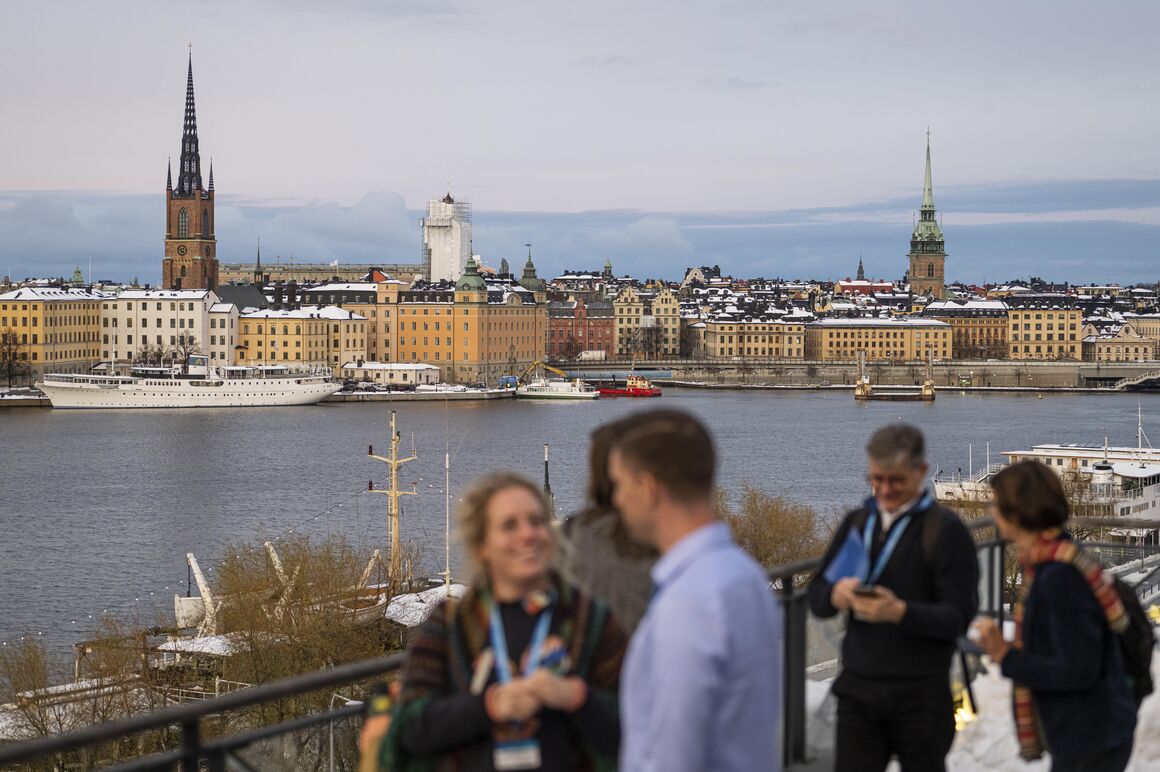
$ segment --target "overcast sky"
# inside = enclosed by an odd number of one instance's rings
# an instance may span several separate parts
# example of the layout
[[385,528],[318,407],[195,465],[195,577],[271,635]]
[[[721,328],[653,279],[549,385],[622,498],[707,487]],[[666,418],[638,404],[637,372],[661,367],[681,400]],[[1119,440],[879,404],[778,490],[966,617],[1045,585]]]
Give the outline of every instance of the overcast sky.
[[427,200],[450,191],[475,205],[474,248],[490,263],[518,260],[530,240],[542,274],[598,266],[611,257],[616,271],[676,278],[687,264],[716,263],[734,275],[841,277],[853,272],[861,251],[870,274],[895,279],[903,272],[914,208],[920,203],[925,130],[931,126],[936,200],[947,233],[948,278],[977,281],[1035,274],[1070,280],[1160,280],[1160,46],[1160,4],[1152,2],[892,2],[471,2],[467,0],[383,0],[70,3],[39,0],[0,5],[0,272],[23,276],[65,273],[93,258],[96,278],[159,280],[164,221],[162,198],[167,157],[179,155],[187,48],[192,41],[202,165],[214,159],[220,258],[249,261],[260,235],[264,254],[305,261],[410,262],[419,255],[418,215]]

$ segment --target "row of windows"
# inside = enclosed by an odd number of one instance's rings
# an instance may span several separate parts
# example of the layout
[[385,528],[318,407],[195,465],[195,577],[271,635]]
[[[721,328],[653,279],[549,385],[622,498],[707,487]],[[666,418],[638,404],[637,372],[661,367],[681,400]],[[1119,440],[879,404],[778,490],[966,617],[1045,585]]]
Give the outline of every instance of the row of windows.
[[[176,319],[171,317],[169,321],[169,328],[185,328],[188,326],[192,330],[195,326],[195,319],[191,319],[187,320],[183,318]],[[102,327],[107,328],[109,327],[118,328],[118,318],[112,318],[110,323],[110,319],[106,317],[102,319]],[[139,320],[141,329],[149,327],[149,319],[144,317]],[[159,318],[154,321],[154,327],[159,328],[163,327],[163,320]],[[133,328],[133,319],[129,318],[125,320],[125,327],[129,328]]]

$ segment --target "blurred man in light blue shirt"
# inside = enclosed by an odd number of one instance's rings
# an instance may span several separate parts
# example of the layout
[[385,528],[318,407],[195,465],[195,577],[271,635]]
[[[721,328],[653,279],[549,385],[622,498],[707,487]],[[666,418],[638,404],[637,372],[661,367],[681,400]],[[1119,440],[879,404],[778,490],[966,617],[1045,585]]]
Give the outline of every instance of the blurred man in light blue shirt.
[[716,453],[707,431],[696,419],[680,411],[662,410],[647,414],[614,442],[609,464],[614,501],[633,537],[656,547],[662,556],[652,571],[656,594],[630,643],[621,683],[622,771],[648,772],[781,770],[782,619],[764,571],[733,542],[728,527],[717,521],[711,501]]

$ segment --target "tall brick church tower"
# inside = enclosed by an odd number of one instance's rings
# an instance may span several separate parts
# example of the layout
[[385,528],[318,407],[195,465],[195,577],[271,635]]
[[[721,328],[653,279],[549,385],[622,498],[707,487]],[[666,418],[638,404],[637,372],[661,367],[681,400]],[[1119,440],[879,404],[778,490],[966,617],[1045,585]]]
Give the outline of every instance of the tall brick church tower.
[[166,289],[218,289],[218,264],[214,231],[214,187],[212,162],[209,170],[208,187],[203,188],[201,173],[195,109],[192,60],[190,55],[181,152],[177,186],[173,185],[171,165],[167,175],[166,192],[166,228],[162,283]]
[[919,217],[912,234],[908,275],[911,291],[917,295],[923,295],[940,300],[945,298],[945,262],[946,256],[943,233],[937,221],[933,197],[929,130],[928,130],[923,196]]

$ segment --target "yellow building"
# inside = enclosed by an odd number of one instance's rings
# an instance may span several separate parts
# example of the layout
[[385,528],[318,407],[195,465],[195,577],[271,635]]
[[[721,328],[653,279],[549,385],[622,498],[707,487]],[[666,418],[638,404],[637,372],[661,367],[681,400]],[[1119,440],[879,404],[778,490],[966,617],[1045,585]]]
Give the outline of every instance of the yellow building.
[[1012,299],[1008,314],[1008,338],[1010,349],[1009,359],[1016,360],[1062,359],[1079,360],[1082,354],[1082,311],[1064,302]]
[[374,269],[369,276],[372,281],[332,283],[301,289],[301,303],[320,306],[333,305],[352,312],[366,319],[366,357],[368,361],[390,362],[395,356],[393,322],[399,292],[408,288],[406,283],[394,279]]
[[648,358],[677,357],[680,353],[680,305],[677,296],[666,286],[662,286],[652,295],[629,286],[624,286],[613,301],[614,326],[613,331],[613,348],[617,355],[622,357],[641,356]]
[[335,371],[345,362],[365,359],[365,335],[366,319],[352,312],[332,306],[304,306],[297,309],[268,309],[242,314],[238,322],[240,330],[235,364],[245,365],[284,365],[293,369],[327,368]]
[[108,299],[110,295],[87,289],[74,289],[25,287],[0,295],[0,338],[10,341],[11,356],[28,367],[31,377],[38,378],[45,372],[87,372],[100,361],[100,339],[101,302]]
[[475,260],[469,260],[466,271],[452,289],[451,283],[423,284],[399,292],[395,308],[397,361],[431,364],[441,367],[446,381],[465,383],[484,382],[492,385],[501,375],[522,373],[530,364],[546,355],[547,333],[547,307],[545,295],[509,280],[494,280],[490,283],[481,276]]
[[867,362],[886,362],[925,361],[929,355],[936,359],[951,359],[953,351],[952,328],[945,322],[908,316],[907,318],[853,318],[825,319],[805,325],[805,358],[814,361],[856,361],[860,352],[865,352]]
[[1140,334],[1130,322],[1109,330],[1101,331],[1091,324],[1085,324],[1083,328],[1081,348],[1083,361],[1094,362],[1142,362],[1155,360],[1157,342]]
[[709,318],[704,323],[704,344],[706,354],[710,357],[738,358],[758,360],[767,359],[803,359],[805,349],[805,324],[772,319],[751,319]]
[[1002,301],[994,300],[961,302],[953,301],[935,301],[929,304],[923,312],[924,316],[948,323],[951,327],[954,359],[1005,359],[1008,355],[1008,308]]

